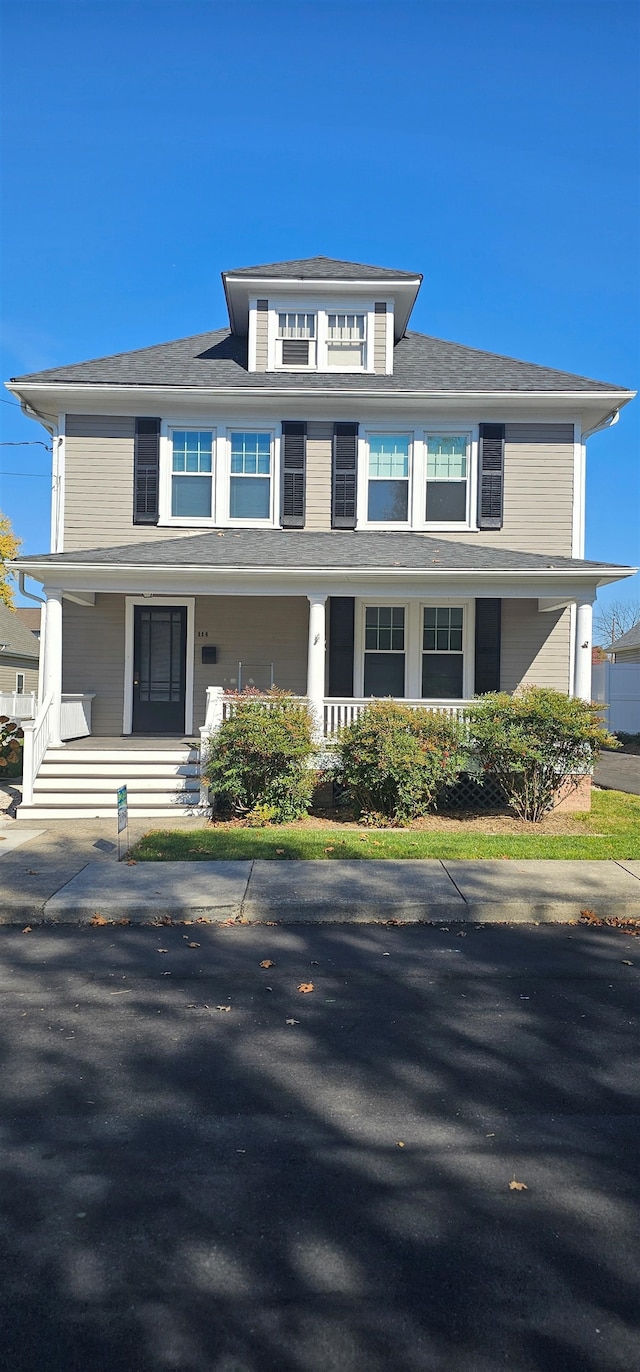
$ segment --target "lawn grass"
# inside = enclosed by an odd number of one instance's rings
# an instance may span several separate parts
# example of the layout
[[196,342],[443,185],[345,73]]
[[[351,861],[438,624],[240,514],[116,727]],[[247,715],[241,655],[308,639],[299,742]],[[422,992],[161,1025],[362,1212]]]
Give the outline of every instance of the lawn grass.
[[588,814],[570,816],[583,832],[563,833],[486,833],[466,830],[462,820],[459,831],[368,830],[333,824],[324,828],[304,828],[304,824],[261,828],[211,826],[201,830],[161,830],[149,832],[132,850],[129,857],[137,861],[159,861],[229,859],[318,859],[409,858],[476,859],[489,858],[540,859],[640,859],[640,797],[613,791],[594,791],[592,809]]

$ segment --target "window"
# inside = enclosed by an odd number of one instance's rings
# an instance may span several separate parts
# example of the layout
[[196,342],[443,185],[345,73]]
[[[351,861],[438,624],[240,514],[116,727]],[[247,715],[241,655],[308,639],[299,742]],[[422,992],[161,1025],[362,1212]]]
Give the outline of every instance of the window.
[[22,694],[25,690],[25,674],[22,672],[16,672],[16,685],[15,689],[17,694]]
[[423,609],[422,698],[454,699],[463,697],[463,620],[464,612],[462,607],[430,606]]
[[365,612],[364,693],[364,697],[371,696],[384,697],[388,696],[403,697],[405,692],[405,609],[401,606],[367,606]]
[[269,520],[271,507],[271,454],[272,442],[270,433],[233,432],[230,438],[231,448],[230,479],[230,497],[229,514],[231,519],[256,520]]
[[365,325],[365,315],[353,313],[329,313],[327,317],[327,367],[352,370],[361,369],[364,365]]
[[171,512],[174,517],[211,519],[212,509],[212,465],[213,437],[212,432],[191,430],[183,431],[174,430],[172,437],[172,477]]
[[407,522],[408,516],[409,469],[409,436],[371,435],[369,445],[368,498],[368,521],[373,522]]
[[289,367],[306,367],[315,365],[316,317],[314,313],[300,312],[278,312],[277,357],[279,365]]
[[467,516],[468,436],[460,436],[429,434],[426,439],[427,457],[426,500],[425,518],[428,523],[439,522],[445,523],[466,522]]

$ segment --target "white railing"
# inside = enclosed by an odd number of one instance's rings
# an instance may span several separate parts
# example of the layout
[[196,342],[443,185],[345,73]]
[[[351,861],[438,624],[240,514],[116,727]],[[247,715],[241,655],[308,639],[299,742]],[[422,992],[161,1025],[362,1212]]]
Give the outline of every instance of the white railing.
[[32,804],[34,783],[44,756],[51,740],[53,693],[50,693],[45,699],[34,720],[25,721],[23,728],[24,735],[23,744],[23,769],[22,802],[24,806]]
[[[372,702],[372,698],[326,698],[324,702],[324,738],[334,738],[340,729],[352,723]],[[472,702],[463,700],[441,700],[433,701],[421,699],[397,699],[396,703],[412,708],[424,708],[434,712],[450,714],[463,718]]]
[[0,692],[0,714],[16,720],[34,719],[37,711],[37,698],[36,693]]

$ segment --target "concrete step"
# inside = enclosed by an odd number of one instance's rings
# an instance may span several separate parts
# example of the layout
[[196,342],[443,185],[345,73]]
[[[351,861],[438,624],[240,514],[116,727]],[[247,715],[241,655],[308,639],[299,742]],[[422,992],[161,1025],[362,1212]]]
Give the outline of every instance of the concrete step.
[[[91,776],[69,778],[64,787],[65,793],[78,794],[93,792],[114,797],[119,785],[127,785],[129,803],[136,794],[155,792],[177,793],[199,791],[200,782],[198,776],[174,777],[163,775],[139,777],[132,780],[126,777],[116,779]],[[58,776],[43,776],[41,772],[35,781],[34,792],[35,797],[41,793],[59,792],[65,779]]]
[[[79,806],[72,797],[67,797],[69,803],[64,805],[48,805],[18,806],[16,813],[16,820],[36,822],[46,820],[61,820],[74,819],[81,820],[106,819],[113,820],[115,833],[116,808],[102,805],[93,805]],[[198,813],[196,806],[165,805],[147,805],[141,809],[131,810],[131,819],[177,819]]]
[[47,749],[46,760],[65,765],[80,763],[102,764],[113,763],[122,767],[130,763],[141,763],[159,762],[171,764],[194,763],[199,762],[199,749],[195,747],[191,748],[117,749],[103,749],[62,747]]
[[62,779],[70,784],[88,777],[117,786],[129,782],[133,784],[148,778],[156,779],[191,778],[200,776],[200,767],[195,763],[186,763],[173,766],[166,763],[131,764],[121,767],[114,765],[75,763],[63,766],[56,761],[45,760],[42,764],[37,779],[37,783],[44,777]]
[[[70,806],[81,808],[98,806],[111,812],[116,813],[116,799],[115,792],[108,790],[102,791],[93,789],[93,791],[46,791],[34,790],[33,809],[37,810],[52,806],[59,808]],[[199,787],[189,791],[182,790],[174,792],[162,789],[136,793],[128,792],[128,808],[132,811],[144,811],[147,806],[173,809],[191,806],[198,803]]]

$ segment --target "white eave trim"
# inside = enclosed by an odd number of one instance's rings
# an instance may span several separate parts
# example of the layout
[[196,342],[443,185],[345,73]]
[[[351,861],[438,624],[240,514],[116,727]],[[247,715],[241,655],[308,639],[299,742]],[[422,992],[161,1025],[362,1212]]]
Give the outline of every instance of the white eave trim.
[[592,581],[602,576],[628,577],[636,573],[639,568],[601,565],[574,568],[558,567],[510,569],[491,569],[475,566],[452,569],[443,565],[419,567],[348,567],[340,566],[300,567],[263,565],[259,566],[234,565],[214,566],[203,564],[131,563],[115,561],[111,564],[79,562],[54,563],[45,561],[24,563],[18,561],[5,564],[11,570],[44,573],[45,580],[55,586],[58,572],[63,576],[65,571],[103,573],[106,577],[122,573],[179,575],[236,576],[254,577],[267,576],[298,578],[302,576],[318,579],[325,577],[382,577],[394,580],[410,577],[448,578],[473,577],[496,579],[545,579],[574,578]]
[[135,397],[142,394],[146,396],[182,395],[198,397],[204,401],[208,397],[217,397],[238,402],[244,397],[276,400],[281,397],[316,400],[330,396],[339,399],[359,400],[372,398],[385,401],[402,400],[474,400],[528,403],[532,401],[607,401],[624,404],[636,397],[637,391],[571,391],[545,390],[516,391],[510,390],[498,391],[378,389],[317,388],[313,389],[274,387],[230,387],[225,388],[138,384],[122,385],[117,383],[79,382],[32,382],[19,384],[10,382],[5,383],[7,389],[16,396],[37,391],[68,392],[82,395],[94,391],[100,394],[110,393]]

